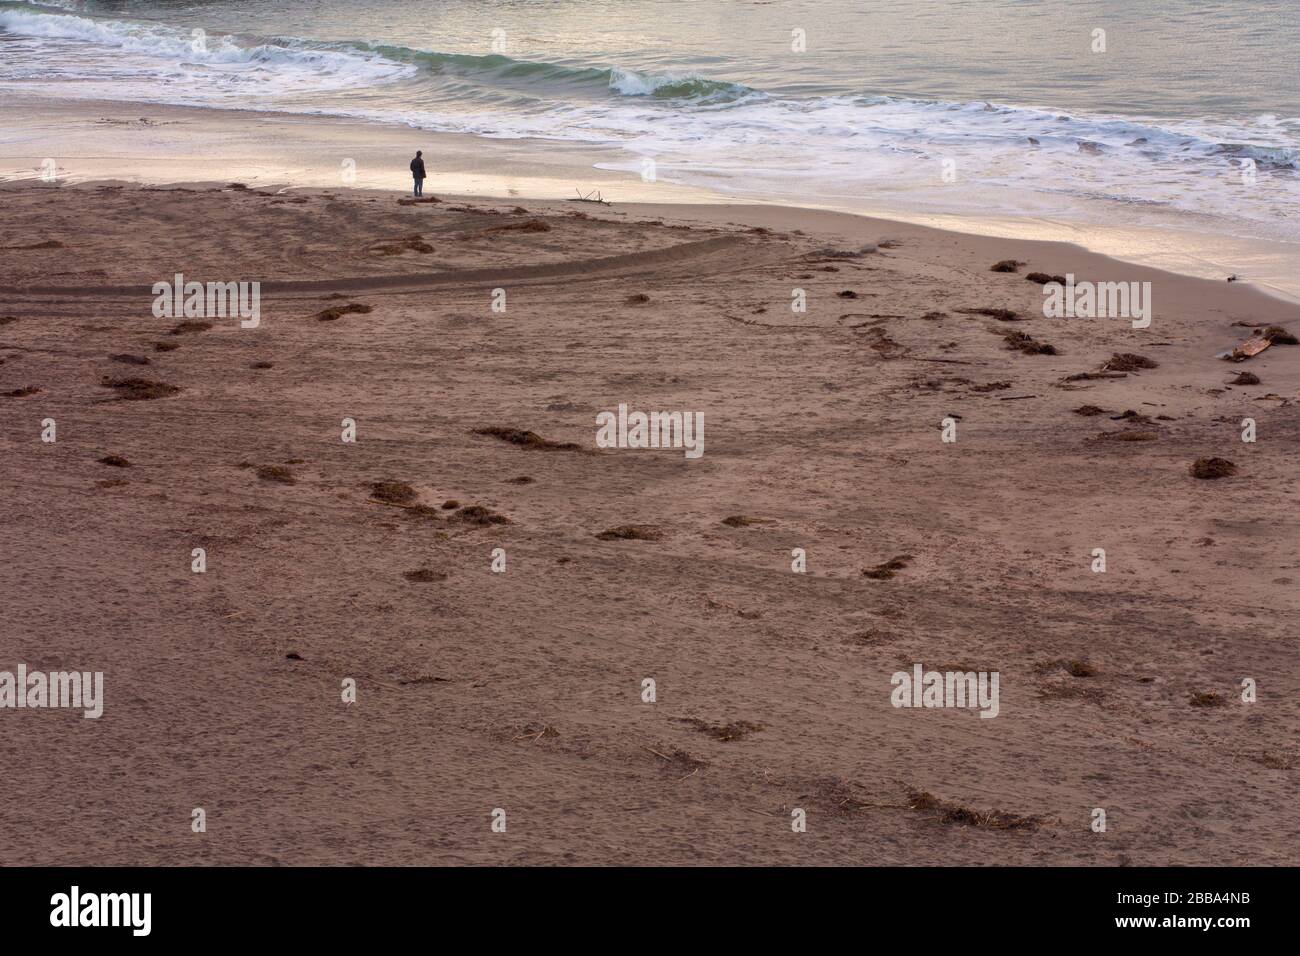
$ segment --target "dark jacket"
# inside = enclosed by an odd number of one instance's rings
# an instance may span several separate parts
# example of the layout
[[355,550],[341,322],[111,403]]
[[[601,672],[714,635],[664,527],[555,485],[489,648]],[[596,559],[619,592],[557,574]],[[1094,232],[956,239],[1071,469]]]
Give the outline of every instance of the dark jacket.
[[422,179],[426,178],[426,174],[424,162],[421,157],[415,157],[410,164],[410,168],[414,178],[418,179]]

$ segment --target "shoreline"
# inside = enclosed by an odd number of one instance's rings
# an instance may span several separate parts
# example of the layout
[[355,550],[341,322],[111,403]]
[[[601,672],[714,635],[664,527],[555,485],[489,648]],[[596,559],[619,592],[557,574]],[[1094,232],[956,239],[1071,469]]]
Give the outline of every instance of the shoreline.
[[[409,185],[402,166],[417,147],[433,158],[425,190],[467,200],[554,200],[595,193],[620,204],[771,207],[831,212],[1005,240],[1069,243],[1116,260],[1187,277],[1222,281],[1229,273],[1242,275],[1242,283],[1289,303],[1300,303],[1300,245],[1153,227],[1107,227],[1038,217],[965,216],[871,206],[805,204],[778,197],[753,197],[666,182],[645,183],[637,176],[597,165],[630,156],[617,148],[548,140],[497,139],[453,133],[434,133],[398,125],[338,116],[174,106],[125,101],[61,99],[19,96],[0,108],[10,139],[0,146],[0,182],[38,178],[41,162],[53,152],[61,177],[72,183],[118,180],[159,185],[240,181],[257,187],[377,189],[398,192]],[[36,141],[50,148],[26,153],[14,147]],[[342,163],[351,160],[353,180],[345,181]],[[138,155],[142,149],[154,149],[154,156]]]

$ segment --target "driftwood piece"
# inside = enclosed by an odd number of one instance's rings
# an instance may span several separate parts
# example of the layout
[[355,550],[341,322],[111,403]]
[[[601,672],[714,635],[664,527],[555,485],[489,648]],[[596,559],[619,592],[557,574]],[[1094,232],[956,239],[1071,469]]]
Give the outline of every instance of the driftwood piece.
[[600,204],[606,206],[612,206],[611,202],[603,199],[600,192],[596,190],[584,196],[575,186],[575,192],[578,193],[577,198],[570,199],[567,201],[580,202],[588,202]]

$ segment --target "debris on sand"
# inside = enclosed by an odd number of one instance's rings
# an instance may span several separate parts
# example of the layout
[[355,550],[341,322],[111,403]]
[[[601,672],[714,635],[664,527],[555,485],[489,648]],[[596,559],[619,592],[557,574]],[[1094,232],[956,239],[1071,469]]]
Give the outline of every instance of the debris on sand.
[[180,348],[180,343],[161,341],[154,343],[154,350],[160,352],[167,352],[174,351]]
[[274,366],[273,362],[263,361],[257,361],[250,363],[249,368],[256,370],[265,370],[273,368]]
[[1226,703],[1224,696],[1216,692],[1192,692],[1189,702],[1191,706],[1198,707],[1217,707],[1224,706]]
[[863,576],[876,580],[886,580],[895,577],[897,572],[906,568],[914,557],[909,554],[902,554],[874,567],[862,571]]
[[1057,283],[1063,286],[1067,284],[1066,276],[1057,275],[1051,275],[1041,272],[1032,272],[1025,276],[1026,280],[1042,285],[1053,283]]
[[689,725],[694,729],[718,741],[727,742],[738,740],[752,733],[758,732],[764,729],[763,725],[743,720],[721,725],[712,724],[698,718],[678,718],[679,722]]
[[440,522],[442,515],[437,507],[425,504],[415,503],[417,504],[393,505],[402,509],[402,515],[408,519],[422,519],[436,522]]
[[1104,441],[1135,442],[1146,441],[1153,441],[1159,439],[1159,433],[1152,431],[1132,431],[1104,432],[1098,434],[1097,439]]
[[749,611],[724,601],[717,600],[711,597],[706,597],[705,606],[711,610],[722,610],[734,612],[738,616],[746,620],[756,620],[762,617],[762,611]]
[[663,769],[688,776],[692,775],[709,764],[705,760],[698,758],[679,748],[666,749],[666,751],[646,746],[645,749],[663,761]]
[[194,321],[183,321],[175,325],[168,333],[172,335],[178,335],[203,332],[212,329],[212,323],[204,321]]
[[871,339],[868,343],[869,348],[878,352],[885,359],[898,357],[895,353],[904,348],[899,343],[891,338],[882,328],[854,326],[855,330],[859,328]]
[[505,479],[506,483],[521,485],[525,485],[535,483],[536,479],[525,475],[511,478]]
[[409,206],[424,204],[433,204],[440,203],[441,200],[433,196],[426,197],[397,199],[398,205]]
[[732,515],[721,520],[723,524],[733,528],[746,527],[751,525],[768,523],[768,519],[763,519],[745,515]]
[[0,326],[4,326],[13,323],[17,321],[17,318],[14,316],[0,316]]
[[1009,381],[994,381],[994,382],[972,385],[970,391],[977,393],[986,393],[1009,389],[1012,383]]
[[849,290],[843,290],[837,293],[837,297],[844,299],[857,299],[858,295],[855,291]]
[[96,481],[96,486],[100,488],[112,488],[130,485],[128,480],[117,478],[111,479],[103,479]]
[[1215,479],[1232,476],[1237,473],[1237,466],[1229,460],[1217,457],[1198,458],[1191,467],[1191,474],[1197,479]]
[[256,468],[256,474],[259,479],[274,482],[291,485],[296,483],[296,479],[287,467],[280,465],[263,465]]
[[445,572],[439,572],[426,567],[422,567],[411,571],[404,572],[403,577],[407,580],[414,583],[428,583],[445,580],[449,575]]
[[140,378],[116,378],[104,377],[101,382],[101,386],[117,390],[121,399],[126,400],[148,400],[161,398],[178,393],[181,388],[167,383]]
[[371,497],[379,501],[392,504],[407,504],[415,501],[419,493],[411,486],[403,482],[388,480],[371,482]]
[[1265,328],[1261,334],[1261,336],[1274,345],[1295,345],[1300,344],[1300,340],[1284,328],[1277,326],[1270,326]]
[[413,234],[393,240],[385,241],[371,246],[369,253],[373,256],[396,256],[408,251],[424,254],[435,252],[434,246],[423,240],[422,234]]
[[483,231],[490,232],[517,231],[538,233],[552,231],[550,224],[540,219],[533,218],[522,222],[511,223],[490,227]]
[[911,789],[908,796],[908,807],[912,810],[933,815],[943,824],[952,824],[994,830],[1022,830],[1035,829],[1043,822],[1040,816],[1023,816],[999,810],[980,811],[941,799],[926,791]]
[[575,450],[580,447],[577,443],[569,442],[554,442],[543,438],[535,432],[502,426],[484,426],[473,430],[474,434],[492,437],[521,447],[548,450]]
[[1084,661],[1072,660],[1074,661],[1063,661],[1059,662],[1071,676],[1081,678],[1089,678],[1095,676],[1098,672],[1097,668],[1093,665]]
[[373,306],[359,303],[349,303],[345,305],[329,307],[311,316],[319,321],[334,321],[348,314],[367,314],[373,312]]
[[815,262],[827,260],[841,260],[856,259],[875,252],[877,247],[873,245],[867,245],[855,250],[839,250],[828,247],[819,249],[804,256],[806,260]]
[[998,273],[1013,273],[1017,272],[1019,267],[1026,263],[1012,259],[1008,259],[999,261],[990,267],[990,271]]
[[1129,409],[1118,415],[1111,416],[1111,420],[1120,421],[1127,421],[1145,424],[1149,424],[1151,421],[1150,417],[1135,410]]
[[[592,203],[604,206],[613,206],[610,201],[604,200],[599,190],[594,190],[584,195],[575,187],[576,198],[571,198],[566,201],[573,202],[581,202]],[[661,219],[653,224],[663,224]]]
[[956,311],[962,314],[983,315],[1002,321],[1016,321],[1020,320],[1020,315],[1016,311],[999,308],[989,308],[977,308],[957,309]]
[[511,738],[515,741],[528,740],[535,743],[544,739],[553,739],[560,736],[560,732],[551,725],[538,722],[530,722],[521,728],[519,733]]
[[1100,369],[1104,372],[1130,372],[1142,369],[1151,369],[1159,367],[1157,362],[1144,356],[1134,353],[1114,353],[1111,358]]
[[492,525],[507,524],[511,523],[509,518],[486,507],[478,505],[470,505],[462,508],[451,516],[451,520],[482,527]]
[[1237,375],[1229,384],[1236,385],[1258,385],[1262,382],[1257,375],[1244,371],[1240,371]]
[[450,678],[424,674],[413,678],[398,680],[398,684],[404,686],[414,686],[429,685],[437,683],[452,682],[454,681]]
[[646,294],[642,293],[636,293],[626,296],[625,303],[630,305],[647,303],[650,301],[650,297]]
[[1074,413],[1083,416],[1090,417],[1105,414],[1105,410],[1098,406],[1089,404],[1085,404],[1073,410]]
[[124,457],[116,455],[108,455],[98,459],[98,463],[113,467],[130,467],[131,463]]
[[24,397],[41,392],[39,387],[30,385],[13,389],[2,393],[6,397],[17,398]]
[[442,510],[455,510],[461,507],[461,503],[455,499],[448,499],[443,502],[441,506]]
[[1248,754],[1249,758],[1271,769],[1286,770],[1296,769],[1300,764],[1300,758],[1290,755],[1267,751],[1263,751],[1253,754]]
[[595,536],[600,540],[636,540],[657,541],[663,538],[663,531],[654,525],[622,525],[603,531]]
[[135,355],[126,353],[109,354],[109,360],[117,362],[145,366],[150,365],[151,361],[148,357]]
[[1033,337],[1021,332],[1015,331],[1004,334],[1004,340],[1007,344],[1007,348],[1020,351],[1025,354],[1035,354],[1054,355],[1058,354],[1056,348],[1049,344],[1037,341]]
[[1273,345],[1273,341],[1263,336],[1255,336],[1221,356],[1224,360],[1238,362],[1254,357]]
[[1123,372],[1081,372],[1066,376],[1062,381],[1066,382],[1117,379],[1127,378],[1127,373]]
[[813,780],[810,792],[800,796],[810,804],[817,806],[820,813],[829,817],[844,818],[857,816],[871,809],[886,807],[896,809],[907,809],[905,804],[882,804],[870,803],[859,798],[854,791],[854,786],[839,777],[826,777]]

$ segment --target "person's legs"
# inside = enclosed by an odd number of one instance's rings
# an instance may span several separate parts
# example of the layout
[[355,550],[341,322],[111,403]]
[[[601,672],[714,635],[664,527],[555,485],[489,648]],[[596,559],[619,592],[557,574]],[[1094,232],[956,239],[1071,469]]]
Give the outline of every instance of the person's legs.
[[413,193],[414,197],[420,197],[422,190],[422,180],[417,177],[413,179],[414,184]]

